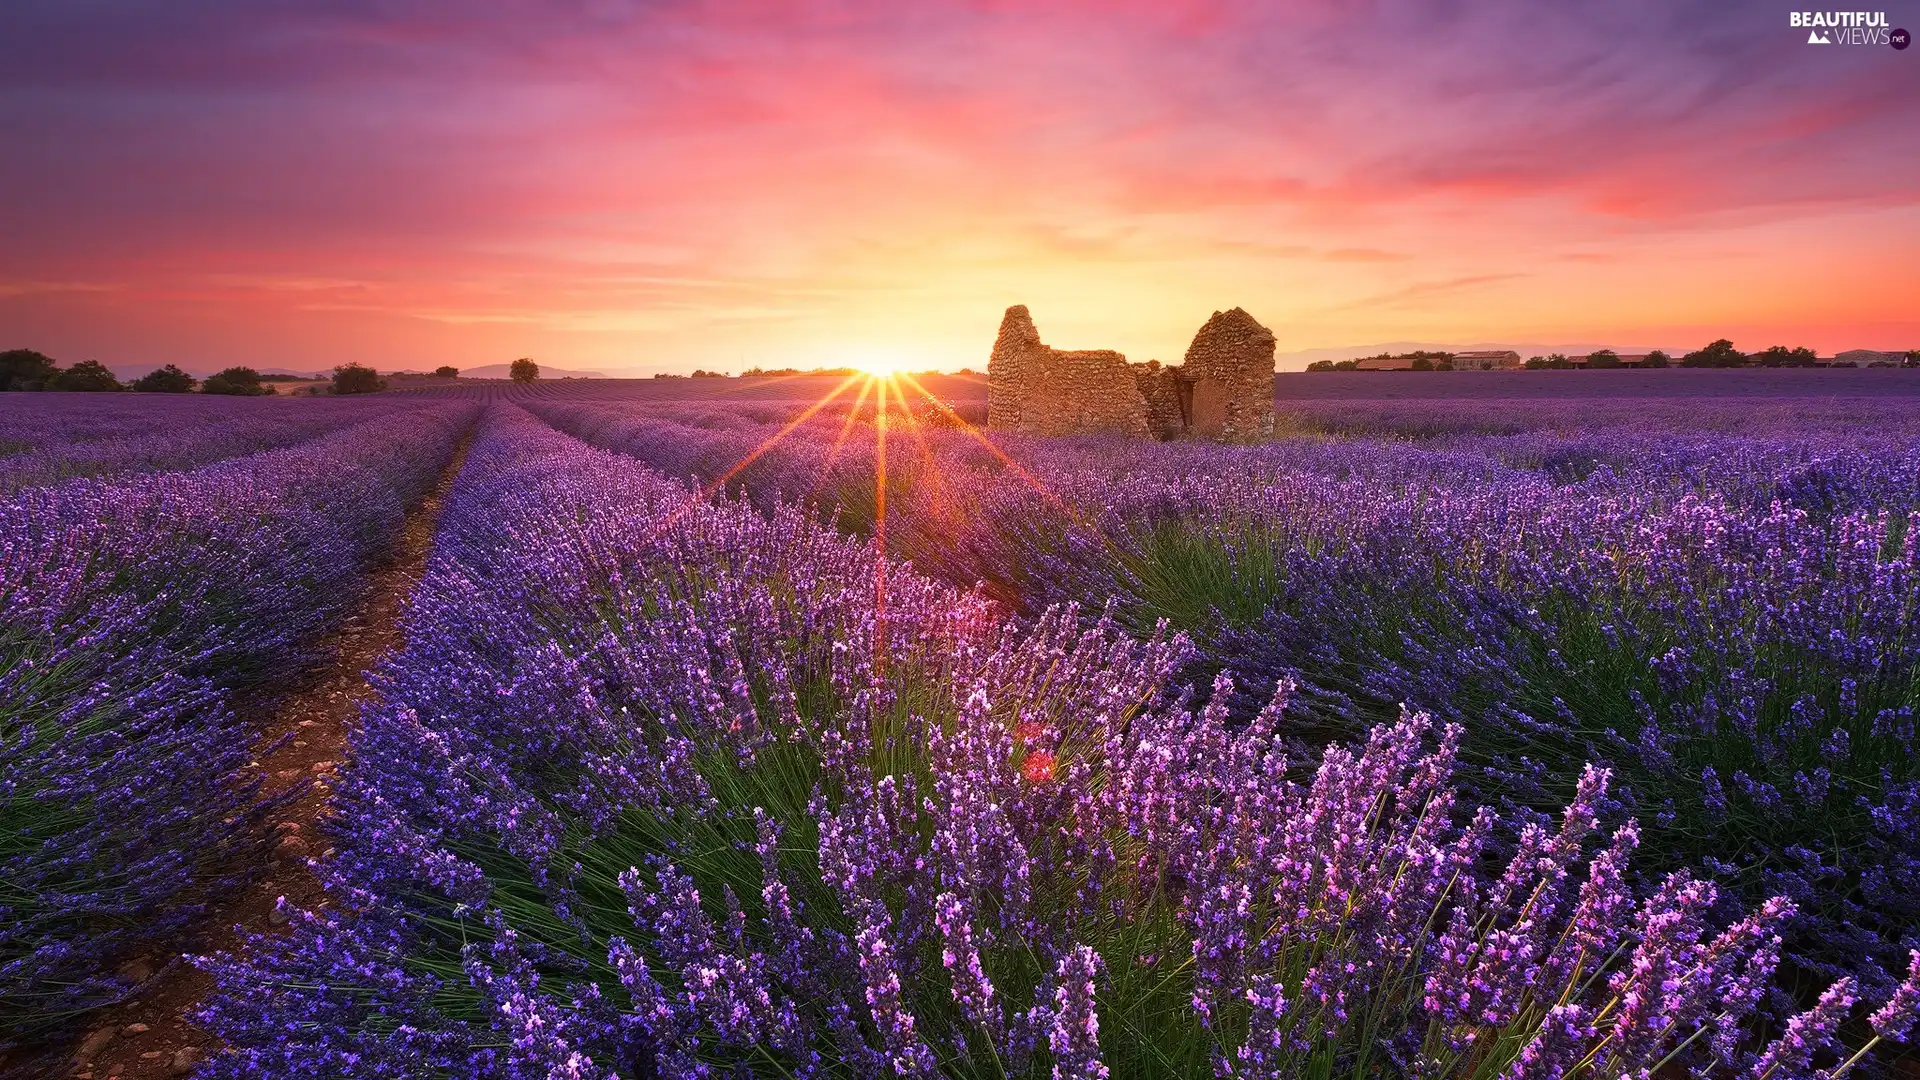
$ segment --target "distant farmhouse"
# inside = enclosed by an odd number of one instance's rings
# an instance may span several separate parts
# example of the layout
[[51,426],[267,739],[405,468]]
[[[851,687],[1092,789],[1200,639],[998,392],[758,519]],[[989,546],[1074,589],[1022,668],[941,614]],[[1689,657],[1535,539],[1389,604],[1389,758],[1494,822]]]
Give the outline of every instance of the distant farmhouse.
[[1907,354],[1902,352],[1862,349],[1854,349],[1838,353],[1830,360],[1820,359],[1815,362],[1823,365],[1828,364],[1852,365],[1860,367],[1900,367],[1906,362]]
[[1520,370],[1524,363],[1518,352],[1511,350],[1461,351],[1453,354],[1452,365],[1454,370],[1488,371],[1503,370]]

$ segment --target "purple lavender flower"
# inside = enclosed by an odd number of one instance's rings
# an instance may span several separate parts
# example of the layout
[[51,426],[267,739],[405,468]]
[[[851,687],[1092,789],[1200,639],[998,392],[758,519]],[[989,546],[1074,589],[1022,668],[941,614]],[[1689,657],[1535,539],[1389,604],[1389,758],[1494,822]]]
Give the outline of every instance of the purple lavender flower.
[[1799,1080],[1810,1075],[1811,1064],[1815,1056],[1830,1045],[1835,1031],[1856,1000],[1853,980],[1843,978],[1828,988],[1814,1007],[1791,1018],[1782,1034],[1765,1048],[1748,1071],[1749,1080]]
[[1102,967],[1101,959],[1088,946],[1075,946],[1060,962],[1052,974],[1055,987],[1049,1045],[1054,1058],[1052,1073],[1053,1080],[1105,1080],[1109,1073],[1100,1056],[1098,1015],[1095,1006],[1095,994]]
[[1920,949],[1910,952],[1910,963],[1908,973],[1882,1007],[1871,1015],[1870,1024],[1877,1036],[1896,1041],[1906,1041],[1920,1012]]

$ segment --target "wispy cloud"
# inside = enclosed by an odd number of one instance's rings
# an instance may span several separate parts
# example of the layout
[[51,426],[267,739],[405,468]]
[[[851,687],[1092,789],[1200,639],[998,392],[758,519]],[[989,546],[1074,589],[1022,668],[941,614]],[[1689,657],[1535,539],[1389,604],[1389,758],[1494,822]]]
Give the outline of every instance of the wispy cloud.
[[1329,310],[1342,311],[1376,308],[1400,307],[1454,295],[1497,283],[1511,281],[1526,276],[1516,273],[1470,275],[1419,282],[1335,305]]
[[1405,262],[1413,257],[1405,253],[1387,251],[1374,248],[1341,248],[1325,252],[1319,256],[1328,262],[1373,263]]
[[117,291],[122,287],[116,284],[70,281],[14,281],[0,280],[0,297],[14,297],[56,293],[108,293]]

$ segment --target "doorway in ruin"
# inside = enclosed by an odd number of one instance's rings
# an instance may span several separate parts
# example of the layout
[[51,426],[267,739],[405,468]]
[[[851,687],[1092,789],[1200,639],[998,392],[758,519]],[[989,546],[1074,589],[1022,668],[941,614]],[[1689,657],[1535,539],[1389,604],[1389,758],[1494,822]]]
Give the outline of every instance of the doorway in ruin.
[[1189,414],[1191,433],[1205,437],[1217,437],[1226,430],[1229,417],[1230,392],[1226,383],[1216,378],[1207,377],[1194,381]]

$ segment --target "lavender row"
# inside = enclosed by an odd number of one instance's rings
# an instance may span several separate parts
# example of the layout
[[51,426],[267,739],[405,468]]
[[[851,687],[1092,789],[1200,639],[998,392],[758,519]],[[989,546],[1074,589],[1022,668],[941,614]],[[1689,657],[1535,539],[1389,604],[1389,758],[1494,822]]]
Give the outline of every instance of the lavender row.
[[[1063,607],[1022,625],[788,506],[766,512],[674,482],[496,404],[453,492],[398,655],[384,666],[342,783],[339,856],[324,865],[333,906],[294,914],[291,937],[255,939],[245,957],[212,960],[222,991],[203,1019],[234,1049],[208,1066],[207,1077],[1271,1076],[1345,1070],[1443,1076],[1640,1075],[1662,1061],[1785,1080],[1837,1062],[1831,1036],[1859,994],[1844,978],[1771,1041],[1752,1026],[1794,904],[1778,898],[1728,920],[1712,884],[1675,873],[1643,900],[1628,885],[1638,829],[1609,810],[1609,774],[1589,768],[1556,821],[1522,824],[1461,806],[1451,781],[1462,731],[1410,712],[1310,761],[1290,757],[1272,736],[1291,707],[1282,686],[1252,726],[1228,724],[1226,676],[1199,703],[1178,686],[1192,649],[1185,636],[1139,638]],[[1880,1037],[1904,1038],[1920,998],[1919,954],[1906,984],[1869,1022]]]
[[0,494],[76,478],[183,469],[293,445],[384,415],[418,406],[384,402],[290,402],[253,399],[142,395],[137,401],[118,405],[118,399],[97,395],[7,395],[0,398],[0,419],[8,426],[0,441]]
[[442,469],[473,408],[457,405],[392,414],[300,445],[186,471],[103,481],[83,480],[15,493],[0,508],[0,818],[0,1046],[123,995],[128,986],[112,972],[137,946],[165,941],[229,882],[239,856],[257,839],[248,819],[255,795],[237,780],[254,740],[234,698],[305,664],[309,640],[339,618],[406,512]]
[[[1029,469],[1064,458],[1050,473],[1067,481],[1084,471],[1108,478],[1181,471],[1203,478],[1220,471],[1269,475],[1292,471],[1366,478],[1377,483],[1544,481],[1557,487],[1575,483],[1670,501],[1688,493],[1761,510],[1776,499],[1813,513],[1920,506],[1920,403],[1815,401],[1755,405],[1592,402],[1526,403],[1525,411],[1485,402],[1297,402],[1281,410],[1300,436],[1253,447],[1222,448],[1209,444],[1037,439],[995,431],[994,444]],[[597,443],[647,457],[671,475],[725,473],[780,431],[803,407],[794,403],[641,404],[559,399],[526,402],[540,415]],[[848,391],[813,415],[741,474],[754,494],[841,496],[873,482],[873,402]],[[914,471],[922,457],[994,467],[999,455],[953,423],[936,408],[890,396],[893,414],[891,469]],[[858,435],[848,437],[844,417],[857,399],[861,407]]]
[[[1650,868],[1709,867],[1751,903],[1782,892],[1800,903],[1788,951],[1794,967],[1824,979],[1847,973],[1886,993],[1920,934],[1920,794],[1913,715],[1920,648],[1912,514],[1920,457],[1912,439],[1809,423],[1765,437],[1627,426],[1604,434],[1548,410],[1541,429],[1473,436],[1431,411],[1409,407],[1367,420],[1369,437],[1285,440],[1257,447],[1030,439],[892,424],[884,488],[889,546],[925,570],[1032,612],[1060,602],[1117,603],[1118,616],[1143,633],[1164,617],[1197,638],[1200,677],[1226,667],[1262,686],[1289,679],[1301,686],[1289,732],[1316,740],[1348,736],[1410,704],[1467,727],[1465,780],[1484,798],[1542,808],[1567,797],[1585,761],[1606,761],[1620,778],[1613,796],[1647,827]],[[879,496],[875,425],[823,411],[776,440],[794,410],[637,409],[577,401],[532,406],[560,427],[663,468],[749,492],[764,503],[816,499],[847,527],[872,532]],[[1417,443],[1394,437],[1424,422],[1435,429]]]
[[[151,433],[156,400],[149,397],[97,397],[9,394],[0,397],[0,422],[4,423],[5,436],[0,436],[0,455],[55,443],[73,443]],[[230,403],[210,398],[194,398],[169,406],[170,415],[189,422],[231,413]]]

